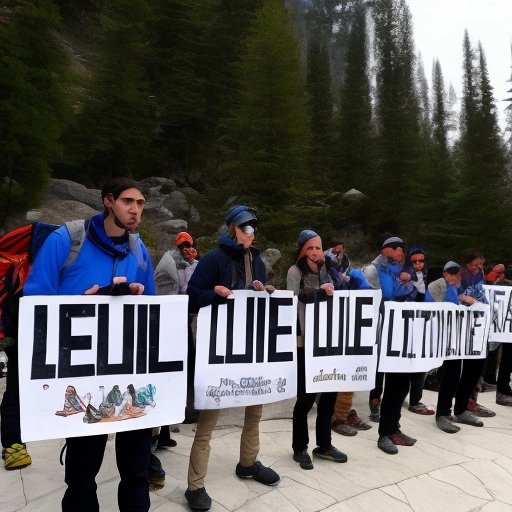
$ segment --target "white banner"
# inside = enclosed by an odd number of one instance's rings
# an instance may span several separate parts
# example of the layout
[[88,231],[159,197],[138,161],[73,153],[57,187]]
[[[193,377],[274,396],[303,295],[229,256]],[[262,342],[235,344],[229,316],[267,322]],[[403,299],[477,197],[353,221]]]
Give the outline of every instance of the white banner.
[[491,321],[489,337],[489,342],[501,342],[512,343],[512,286],[483,285],[491,308]]
[[195,406],[198,410],[215,409],[270,403],[294,397],[296,393],[296,299],[291,291],[276,291],[270,295],[266,292],[257,292],[240,290],[234,292],[233,297],[228,299],[226,304],[209,306],[201,308],[198,316],[196,350],[195,395]]
[[179,423],[183,420],[186,397],[188,296],[131,296],[113,297],[92,295],[88,296],[43,296],[23,297],[20,302],[19,345],[19,366],[22,440],[26,441],[101,434]]
[[312,393],[335,391],[351,391],[368,390],[374,388],[377,362],[377,331],[381,298],[380,290],[336,291],[331,299],[306,305],[305,339],[306,391]]
[[486,357],[490,318],[490,305],[478,303],[468,307],[445,302],[436,302],[422,303],[385,301],[384,321],[381,336],[379,364],[379,371],[403,373],[414,372],[424,372],[440,366],[445,359],[476,359]]

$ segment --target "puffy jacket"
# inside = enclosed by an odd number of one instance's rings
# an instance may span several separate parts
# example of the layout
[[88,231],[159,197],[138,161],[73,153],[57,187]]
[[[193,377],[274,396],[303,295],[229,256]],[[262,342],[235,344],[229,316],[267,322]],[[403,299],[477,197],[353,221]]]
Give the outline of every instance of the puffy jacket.
[[125,276],[129,283],[138,282],[145,286],[144,295],[155,295],[152,262],[147,250],[137,234],[119,238],[118,243],[108,236],[104,230],[103,215],[99,214],[87,220],[85,224],[86,237],[74,263],[63,268],[71,250],[71,242],[67,228],[63,226],[50,234],[39,251],[33,264],[23,290],[25,295],[80,295],[96,283],[101,287],[111,285],[114,277]]
[[[232,290],[245,289],[245,267],[244,258],[246,251],[242,245],[231,239],[228,234],[223,234],[219,240],[219,247],[208,252],[200,259],[188,284],[187,290],[190,300],[190,310],[193,314],[198,312],[199,308],[210,305],[224,303],[225,299],[215,293],[214,289],[216,285],[224,286]],[[266,269],[262,261],[258,250],[251,247],[250,252],[252,263],[252,278],[266,284],[267,280]]]

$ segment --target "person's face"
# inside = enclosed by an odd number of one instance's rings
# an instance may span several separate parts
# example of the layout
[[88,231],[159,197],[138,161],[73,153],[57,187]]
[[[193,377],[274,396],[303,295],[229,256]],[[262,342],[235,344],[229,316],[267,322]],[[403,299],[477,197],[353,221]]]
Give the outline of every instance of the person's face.
[[423,271],[423,270],[425,266],[425,255],[423,254],[413,254],[410,258],[411,263],[413,267],[414,271],[418,272],[419,271]]
[[255,232],[256,230],[254,225],[248,224],[243,224],[236,227],[235,232],[236,238],[238,243],[242,244],[245,249],[250,247],[254,241],[255,237]]
[[478,273],[483,267],[484,262],[485,264],[485,259],[481,257],[478,257],[471,261],[465,265],[466,269],[474,276],[478,274]]
[[458,287],[461,285],[461,271],[456,274],[451,274],[447,272],[443,272],[444,276],[447,285],[454,285]]
[[145,199],[142,193],[135,188],[130,188],[123,191],[115,200],[111,193],[103,199],[105,207],[109,209],[108,216],[112,218],[117,226],[132,232],[135,231],[140,223],[142,213],[145,203]]
[[316,242],[312,242],[307,246],[306,251],[306,257],[311,261],[315,263],[317,263],[322,260],[323,260],[323,253],[322,246]]
[[342,256],[344,252],[344,246],[341,244],[335,246],[330,250],[337,256]]
[[382,250],[382,254],[385,256],[390,258],[397,262],[403,262],[404,260],[404,255],[403,246],[401,245],[397,245],[393,247],[387,247]]

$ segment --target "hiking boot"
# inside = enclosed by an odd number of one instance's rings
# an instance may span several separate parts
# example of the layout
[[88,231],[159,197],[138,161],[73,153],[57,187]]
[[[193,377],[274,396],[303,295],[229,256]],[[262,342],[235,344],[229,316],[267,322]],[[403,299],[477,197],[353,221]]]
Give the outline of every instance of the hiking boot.
[[447,433],[457,433],[460,429],[461,428],[457,426],[452,423],[452,416],[440,416],[436,418],[436,424],[438,428]]
[[242,466],[239,462],[237,465],[235,470],[236,474],[239,478],[252,478],[256,481],[263,484],[271,486],[277,485],[280,480],[279,476],[275,471],[269,467],[264,467],[260,461],[256,461],[252,466],[248,467]]
[[358,431],[354,428],[351,426],[347,424],[347,420],[336,420],[332,423],[331,427],[333,431],[341,435],[350,436],[354,436],[356,435]]
[[203,487],[192,491],[187,489],[184,495],[190,507],[194,511],[208,511],[211,507],[212,501],[208,494],[207,495],[206,489]]
[[482,380],[480,383],[480,392],[488,392],[495,391],[498,385],[490,383]]
[[152,453],[151,455],[149,468],[148,469],[148,479],[149,487],[150,491],[154,491],[163,488],[165,484],[165,476],[166,474],[161,464],[161,461]]
[[462,413],[458,415],[454,415],[454,417],[453,421],[460,423],[469,425],[477,427],[483,427],[484,423],[480,420],[470,412],[467,410]]
[[334,462],[343,463],[347,462],[348,458],[347,455],[340,451],[332,445],[327,448],[322,448],[318,447],[313,450],[313,455],[323,459],[330,460]]
[[170,447],[176,447],[177,443],[174,439],[170,438],[168,439],[158,439],[157,442],[156,449],[159,450],[163,450]]
[[305,470],[310,470],[314,468],[311,457],[310,456],[307,451],[308,450],[304,450],[301,452],[294,452],[293,457],[294,461],[299,463],[300,467]]
[[396,445],[392,440],[390,436],[380,436],[377,443],[378,448],[388,454],[396,454],[398,453],[398,449]]
[[496,395],[496,404],[506,406],[512,406],[512,396],[497,392]]
[[372,426],[362,420],[354,409],[351,409],[348,414],[347,418],[346,423],[352,427],[357,430],[368,430],[372,428]]
[[409,436],[408,436],[399,430],[396,431],[396,432],[389,436],[391,440],[395,445],[400,446],[413,446],[416,442],[417,440]]
[[4,461],[4,466],[6,470],[15,470],[25,468],[31,464],[31,458],[26,449],[26,445],[22,443],[14,443],[10,447],[2,449],[2,458]]
[[369,404],[370,412],[369,419],[374,422],[379,422],[380,420],[380,406],[381,400],[380,398],[376,398],[371,400],[370,400]]
[[432,415],[436,412],[433,410],[426,407],[428,406],[420,402],[418,404],[409,406],[408,409],[411,412],[422,415]]
[[479,404],[474,400],[470,399],[468,403],[468,411],[472,413],[472,415],[480,417],[493,417],[497,414],[495,412]]

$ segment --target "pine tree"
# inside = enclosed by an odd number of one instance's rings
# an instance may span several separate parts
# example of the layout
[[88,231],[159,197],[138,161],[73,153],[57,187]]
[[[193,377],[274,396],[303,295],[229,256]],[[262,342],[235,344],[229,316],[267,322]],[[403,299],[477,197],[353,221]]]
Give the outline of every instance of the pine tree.
[[304,178],[307,150],[307,118],[305,104],[305,94],[296,42],[285,10],[280,0],[266,0],[252,23],[246,43],[246,52],[241,64],[239,101],[233,117],[228,121],[231,144],[234,149],[233,157],[224,167],[225,177],[237,192],[247,196],[261,207],[280,208],[290,196],[291,189],[297,186]]
[[328,44],[323,38],[319,31],[315,30],[311,32],[308,46],[306,82],[307,86],[307,100],[310,123],[310,172],[318,186],[324,189],[328,189],[332,174],[334,137],[333,128],[333,101],[331,91],[331,82],[328,49]]
[[150,56],[153,34],[148,32],[149,21],[153,13],[145,0],[121,1],[106,4],[100,16],[97,37],[99,44],[98,52],[89,63],[91,79],[85,86],[85,91],[71,130],[67,137],[65,161],[62,171],[77,181],[91,185],[99,185],[111,176],[124,175],[139,178],[159,173],[159,149],[153,146],[156,108],[149,84],[146,66]]
[[0,10],[0,172],[1,193],[4,215],[37,203],[51,172],[51,165],[60,158],[61,149],[59,138],[67,120],[68,110],[66,88],[66,57],[55,36],[60,22],[56,7],[51,0],[16,1],[4,0]]
[[464,221],[461,226],[461,246],[476,246],[486,250],[494,249],[498,239],[501,247],[508,248],[510,236],[503,236],[508,233],[511,221],[509,211],[506,172],[506,155],[497,120],[496,108],[489,79],[484,51],[480,43],[476,52],[472,47],[466,30],[463,45],[463,67],[464,71],[463,94],[463,108],[461,118],[461,137],[457,147],[459,174],[459,182],[455,200],[456,209],[464,212]]
[[367,14],[363,0],[358,0],[355,4],[352,14],[352,23],[347,40],[346,55],[346,64],[344,72],[344,80],[340,90],[339,113],[339,136],[337,144],[337,166],[331,180],[331,186],[342,193],[354,188],[368,194],[368,182],[373,176],[373,165],[375,154],[374,148],[375,144],[372,117],[368,62],[368,39],[366,18]]
[[428,200],[425,189],[426,162],[424,153],[425,143],[420,134],[419,119],[419,109],[415,86],[415,56],[410,13],[405,0],[377,0],[373,7],[373,14],[375,38],[375,52],[377,69],[376,82],[376,111],[378,123],[379,140],[378,171],[371,183],[373,187],[371,198],[377,206],[375,210],[375,219],[378,229],[416,236],[421,227],[417,219],[417,206],[424,203]]

